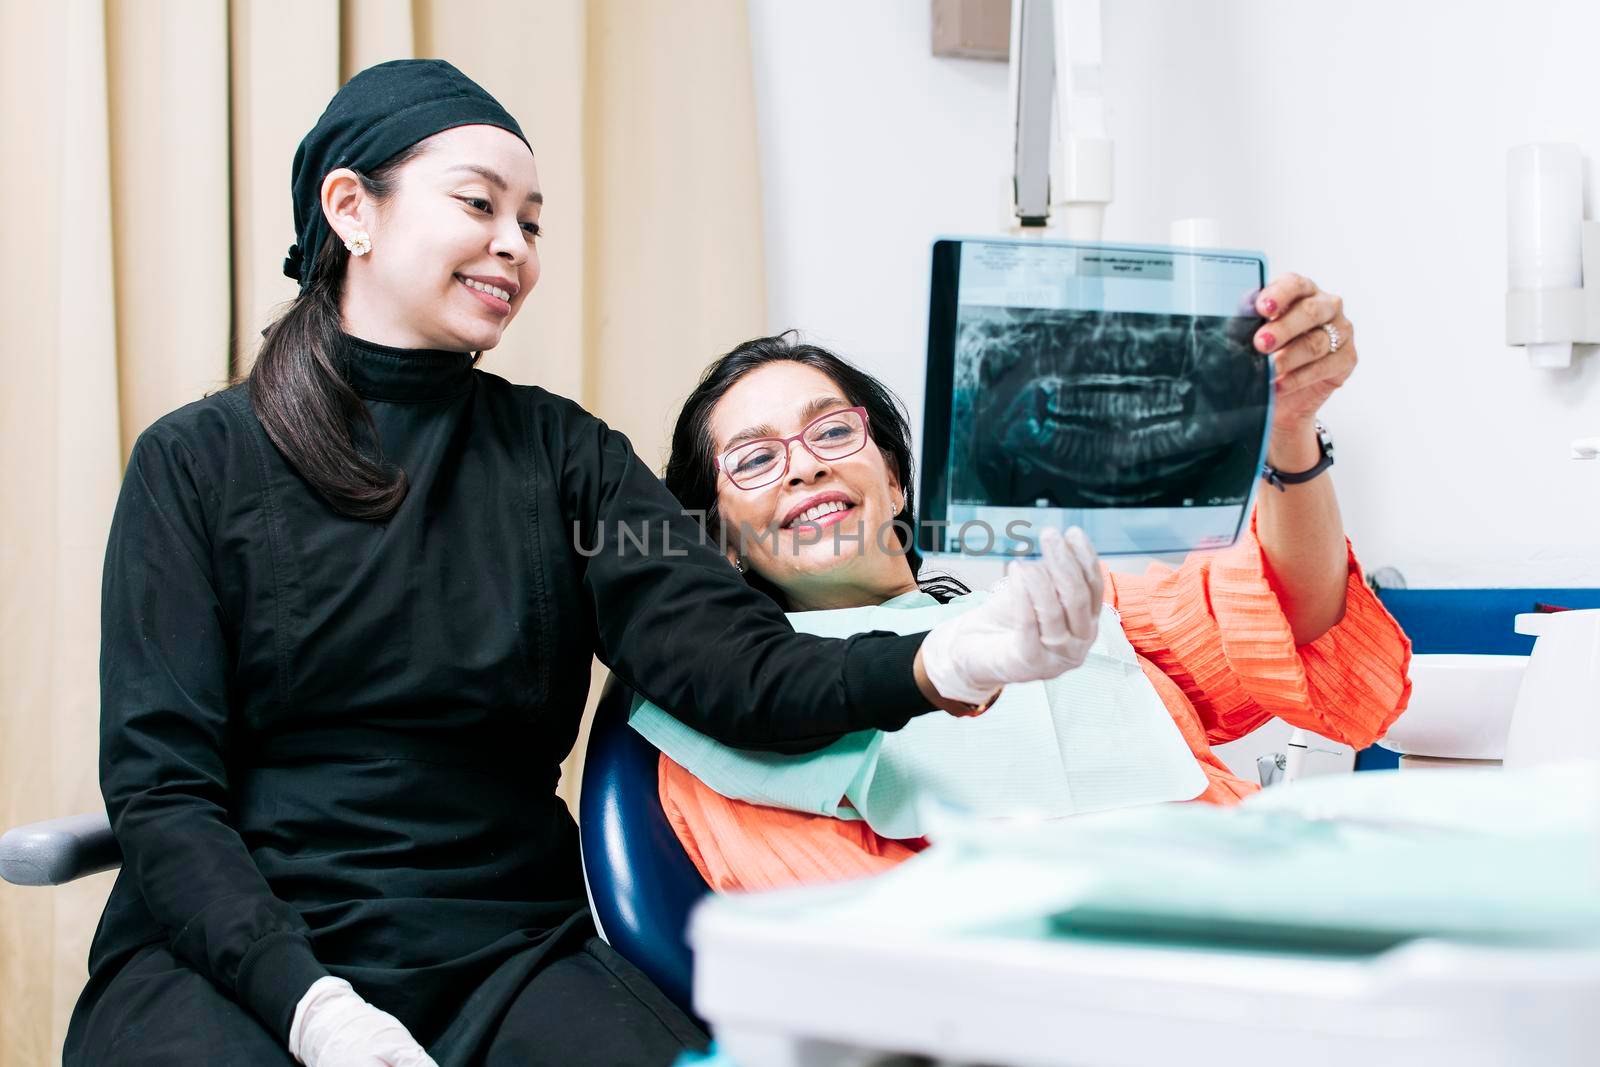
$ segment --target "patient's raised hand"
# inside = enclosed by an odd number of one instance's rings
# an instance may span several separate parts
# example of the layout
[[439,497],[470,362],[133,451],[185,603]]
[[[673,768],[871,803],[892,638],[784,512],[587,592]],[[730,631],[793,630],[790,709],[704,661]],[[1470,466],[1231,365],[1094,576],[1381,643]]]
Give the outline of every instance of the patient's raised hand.
[[1006,683],[1051,679],[1082,664],[1097,635],[1103,585],[1098,558],[1083,532],[1075,526],[1064,535],[1052,528],[1041,535],[1042,560],[1013,563],[1007,579],[987,602],[932,629],[922,645],[918,659],[932,688],[946,701],[969,706],[952,713],[970,713],[970,706],[985,706]]

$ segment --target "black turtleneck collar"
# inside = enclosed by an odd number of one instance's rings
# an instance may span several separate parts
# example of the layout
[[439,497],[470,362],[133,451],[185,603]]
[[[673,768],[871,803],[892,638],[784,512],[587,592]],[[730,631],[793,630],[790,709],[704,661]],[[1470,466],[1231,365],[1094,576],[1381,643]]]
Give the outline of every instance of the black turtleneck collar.
[[470,387],[474,356],[470,353],[440,350],[395,348],[344,334],[344,365],[348,381],[359,395],[367,399],[402,402],[422,402],[448,398],[464,392]]

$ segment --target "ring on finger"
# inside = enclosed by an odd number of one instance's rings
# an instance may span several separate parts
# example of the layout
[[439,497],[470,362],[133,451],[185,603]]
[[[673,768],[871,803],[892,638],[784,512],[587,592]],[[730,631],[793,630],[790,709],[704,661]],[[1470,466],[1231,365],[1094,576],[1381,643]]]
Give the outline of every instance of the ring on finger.
[[1336,353],[1342,345],[1344,338],[1338,329],[1331,323],[1324,323],[1321,327],[1326,333],[1328,337],[1330,346],[1329,353]]

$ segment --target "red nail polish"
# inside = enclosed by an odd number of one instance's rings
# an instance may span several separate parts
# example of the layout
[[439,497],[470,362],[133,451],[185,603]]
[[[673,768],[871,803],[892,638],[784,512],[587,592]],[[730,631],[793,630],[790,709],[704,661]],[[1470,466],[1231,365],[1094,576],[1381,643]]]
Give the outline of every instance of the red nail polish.
[[1270,316],[1275,315],[1278,309],[1276,302],[1270,298],[1265,298],[1262,302],[1262,308],[1265,315]]
[[1264,351],[1269,351],[1275,347],[1276,340],[1273,334],[1269,333],[1263,333],[1258,336],[1258,343]]

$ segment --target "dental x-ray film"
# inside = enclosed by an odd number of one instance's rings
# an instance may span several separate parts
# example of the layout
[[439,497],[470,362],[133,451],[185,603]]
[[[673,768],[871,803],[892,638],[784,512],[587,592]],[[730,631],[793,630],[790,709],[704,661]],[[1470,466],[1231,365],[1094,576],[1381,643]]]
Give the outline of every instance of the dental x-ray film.
[[1043,527],[1080,525],[1102,555],[1178,553],[1233,544],[1248,519],[1265,450],[1273,396],[1270,362],[1253,348],[1255,296],[1265,281],[1265,257],[1251,252],[982,238],[938,240],[933,250],[919,546],[926,551],[1035,556]]

